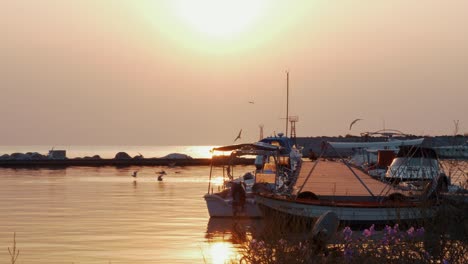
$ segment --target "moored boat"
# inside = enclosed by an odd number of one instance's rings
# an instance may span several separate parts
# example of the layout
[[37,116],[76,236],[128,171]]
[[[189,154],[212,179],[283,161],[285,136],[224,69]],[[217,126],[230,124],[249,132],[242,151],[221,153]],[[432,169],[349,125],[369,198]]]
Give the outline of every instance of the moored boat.
[[391,180],[405,181],[424,180],[430,180],[443,173],[436,152],[431,148],[411,146],[401,146],[397,155],[390,165],[385,175],[385,178]]
[[336,213],[340,220],[351,224],[384,223],[419,220],[430,217],[434,214],[437,208],[437,200],[433,197],[438,197],[443,180],[443,175],[438,175],[432,179],[423,191],[407,191],[401,190],[392,185],[377,180],[360,170],[353,170],[346,161],[339,162],[333,161],[322,161],[318,160],[313,163],[303,165],[294,192],[290,195],[282,195],[266,193],[260,193],[256,195],[256,201],[261,209],[267,212],[272,211],[278,212],[292,216],[311,218],[316,218],[328,210]]
[[[291,159],[290,153],[281,144],[262,142],[257,142],[250,144],[242,144],[219,147],[213,149],[213,156],[212,160],[215,161],[216,157],[215,153],[224,152],[228,152],[230,159],[229,164],[218,166],[213,161],[210,171],[210,177],[208,191],[204,196],[210,217],[237,217],[258,218],[263,216],[257,207],[253,193],[259,189],[270,192],[284,191],[289,189],[293,181],[295,169],[300,166],[300,161]],[[244,156],[254,156],[256,169],[252,171],[250,167],[235,168],[235,164],[237,159]],[[241,177],[234,177],[234,170],[243,172]],[[217,171],[221,171],[222,176],[215,177]],[[218,186],[212,186],[216,180],[220,183]],[[218,187],[218,191],[214,191],[214,187]]]
[[433,216],[437,205],[430,203],[422,203],[415,201],[397,201],[389,199],[382,201],[368,197],[356,197],[356,201],[348,197],[344,200],[326,199],[322,197],[317,199],[284,197],[268,194],[260,194],[255,197],[258,204],[265,209],[275,211],[289,215],[310,218],[317,218],[322,214],[328,211],[336,213],[340,221],[353,224],[369,224],[417,220]]

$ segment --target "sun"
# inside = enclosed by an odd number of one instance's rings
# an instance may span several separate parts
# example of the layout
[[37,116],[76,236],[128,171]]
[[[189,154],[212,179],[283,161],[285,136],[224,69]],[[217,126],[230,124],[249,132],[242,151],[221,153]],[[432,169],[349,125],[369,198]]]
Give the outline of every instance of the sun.
[[175,14],[188,26],[193,30],[197,32],[211,37],[225,39],[234,37],[250,29],[256,21],[261,15],[265,8],[266,0],[173,0],[172,3]]

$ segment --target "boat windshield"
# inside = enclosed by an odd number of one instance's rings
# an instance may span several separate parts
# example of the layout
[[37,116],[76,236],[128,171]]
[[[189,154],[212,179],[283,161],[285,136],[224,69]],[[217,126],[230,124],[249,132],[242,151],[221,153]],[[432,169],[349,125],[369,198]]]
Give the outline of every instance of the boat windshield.
[[281,146],[282,148],[280,152],[282,154],[288,154],[291,152],[292,148],[293,145],[291,140],[289,138],[285,137],[268,137],[270,138],[265,138],[260,141],[260,142],[267,143],[271,145],[277,146]]

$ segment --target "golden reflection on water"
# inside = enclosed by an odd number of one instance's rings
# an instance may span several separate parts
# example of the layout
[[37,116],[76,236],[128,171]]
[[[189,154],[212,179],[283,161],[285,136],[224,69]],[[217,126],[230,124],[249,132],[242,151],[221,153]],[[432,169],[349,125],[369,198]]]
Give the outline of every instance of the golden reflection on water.
[[219,177],[215,177],[211,179],[211,181],[212,185],[217,186],[215,187],[220,186],[222,186],[223,185],[225,180],[222,176],[217,176]]
[[[115,264],[136,263],[229,263],[231,259],[238,259],[238,251],[241,244],[249,234],[250,222],[242,223],[230,221],[212,221],[209,217],[203,197],[208,183],[209,167],[137,167],[117,168],[111,167],[93,168],[77,167],[57,170],[43,169],[8,169],[0,168],[0,224],[0,247],[5,249],[12,246],[13,233],[16,232],[17,246],[21,252],[17,263],[37,263],[41,264],[68,263],[111,263]],[[0,250],[0,264],[8,260],[8,250]],[[158,181],[156,172],[164,169],[167,173],[162,182]],[[135,169],[139,171],[136,179],[130,176]]]
[[233,247],[231,243],[220,241],[218,242],[211,242],[210,247],[210,251],[212,262],[214,264],[222,264],[227,263],[231,260],[233,260],[237,253]]

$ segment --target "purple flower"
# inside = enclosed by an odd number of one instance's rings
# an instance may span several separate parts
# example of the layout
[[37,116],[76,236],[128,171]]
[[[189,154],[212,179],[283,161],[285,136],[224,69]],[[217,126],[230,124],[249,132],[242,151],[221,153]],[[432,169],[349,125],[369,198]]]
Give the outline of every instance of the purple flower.
[[410,227],[406,232],[409,237],[412,238],[415,236],[415,231],[414,227]]
[[371,236],[375,233],[375,225],[373,224],[369,229],[365,229],[363,232],[363,235],[367,238]]
[[416,234],[414,235],[419,236],[423,236],[425,232],[424,227],[420,227],[422,228],[418,228],[416,231]]
[[353,232],[349,226],[348,226],[344,228],[343,233],[345,240],[351,240],[351,237]]
[[388,235],[390,235],[392,231],[392,228],[390,226],[386,225],[384,229],[384,233]]
[[371,233],[369,229],[365,229],[362,234],[364,236],[367,238],[371,236]]

